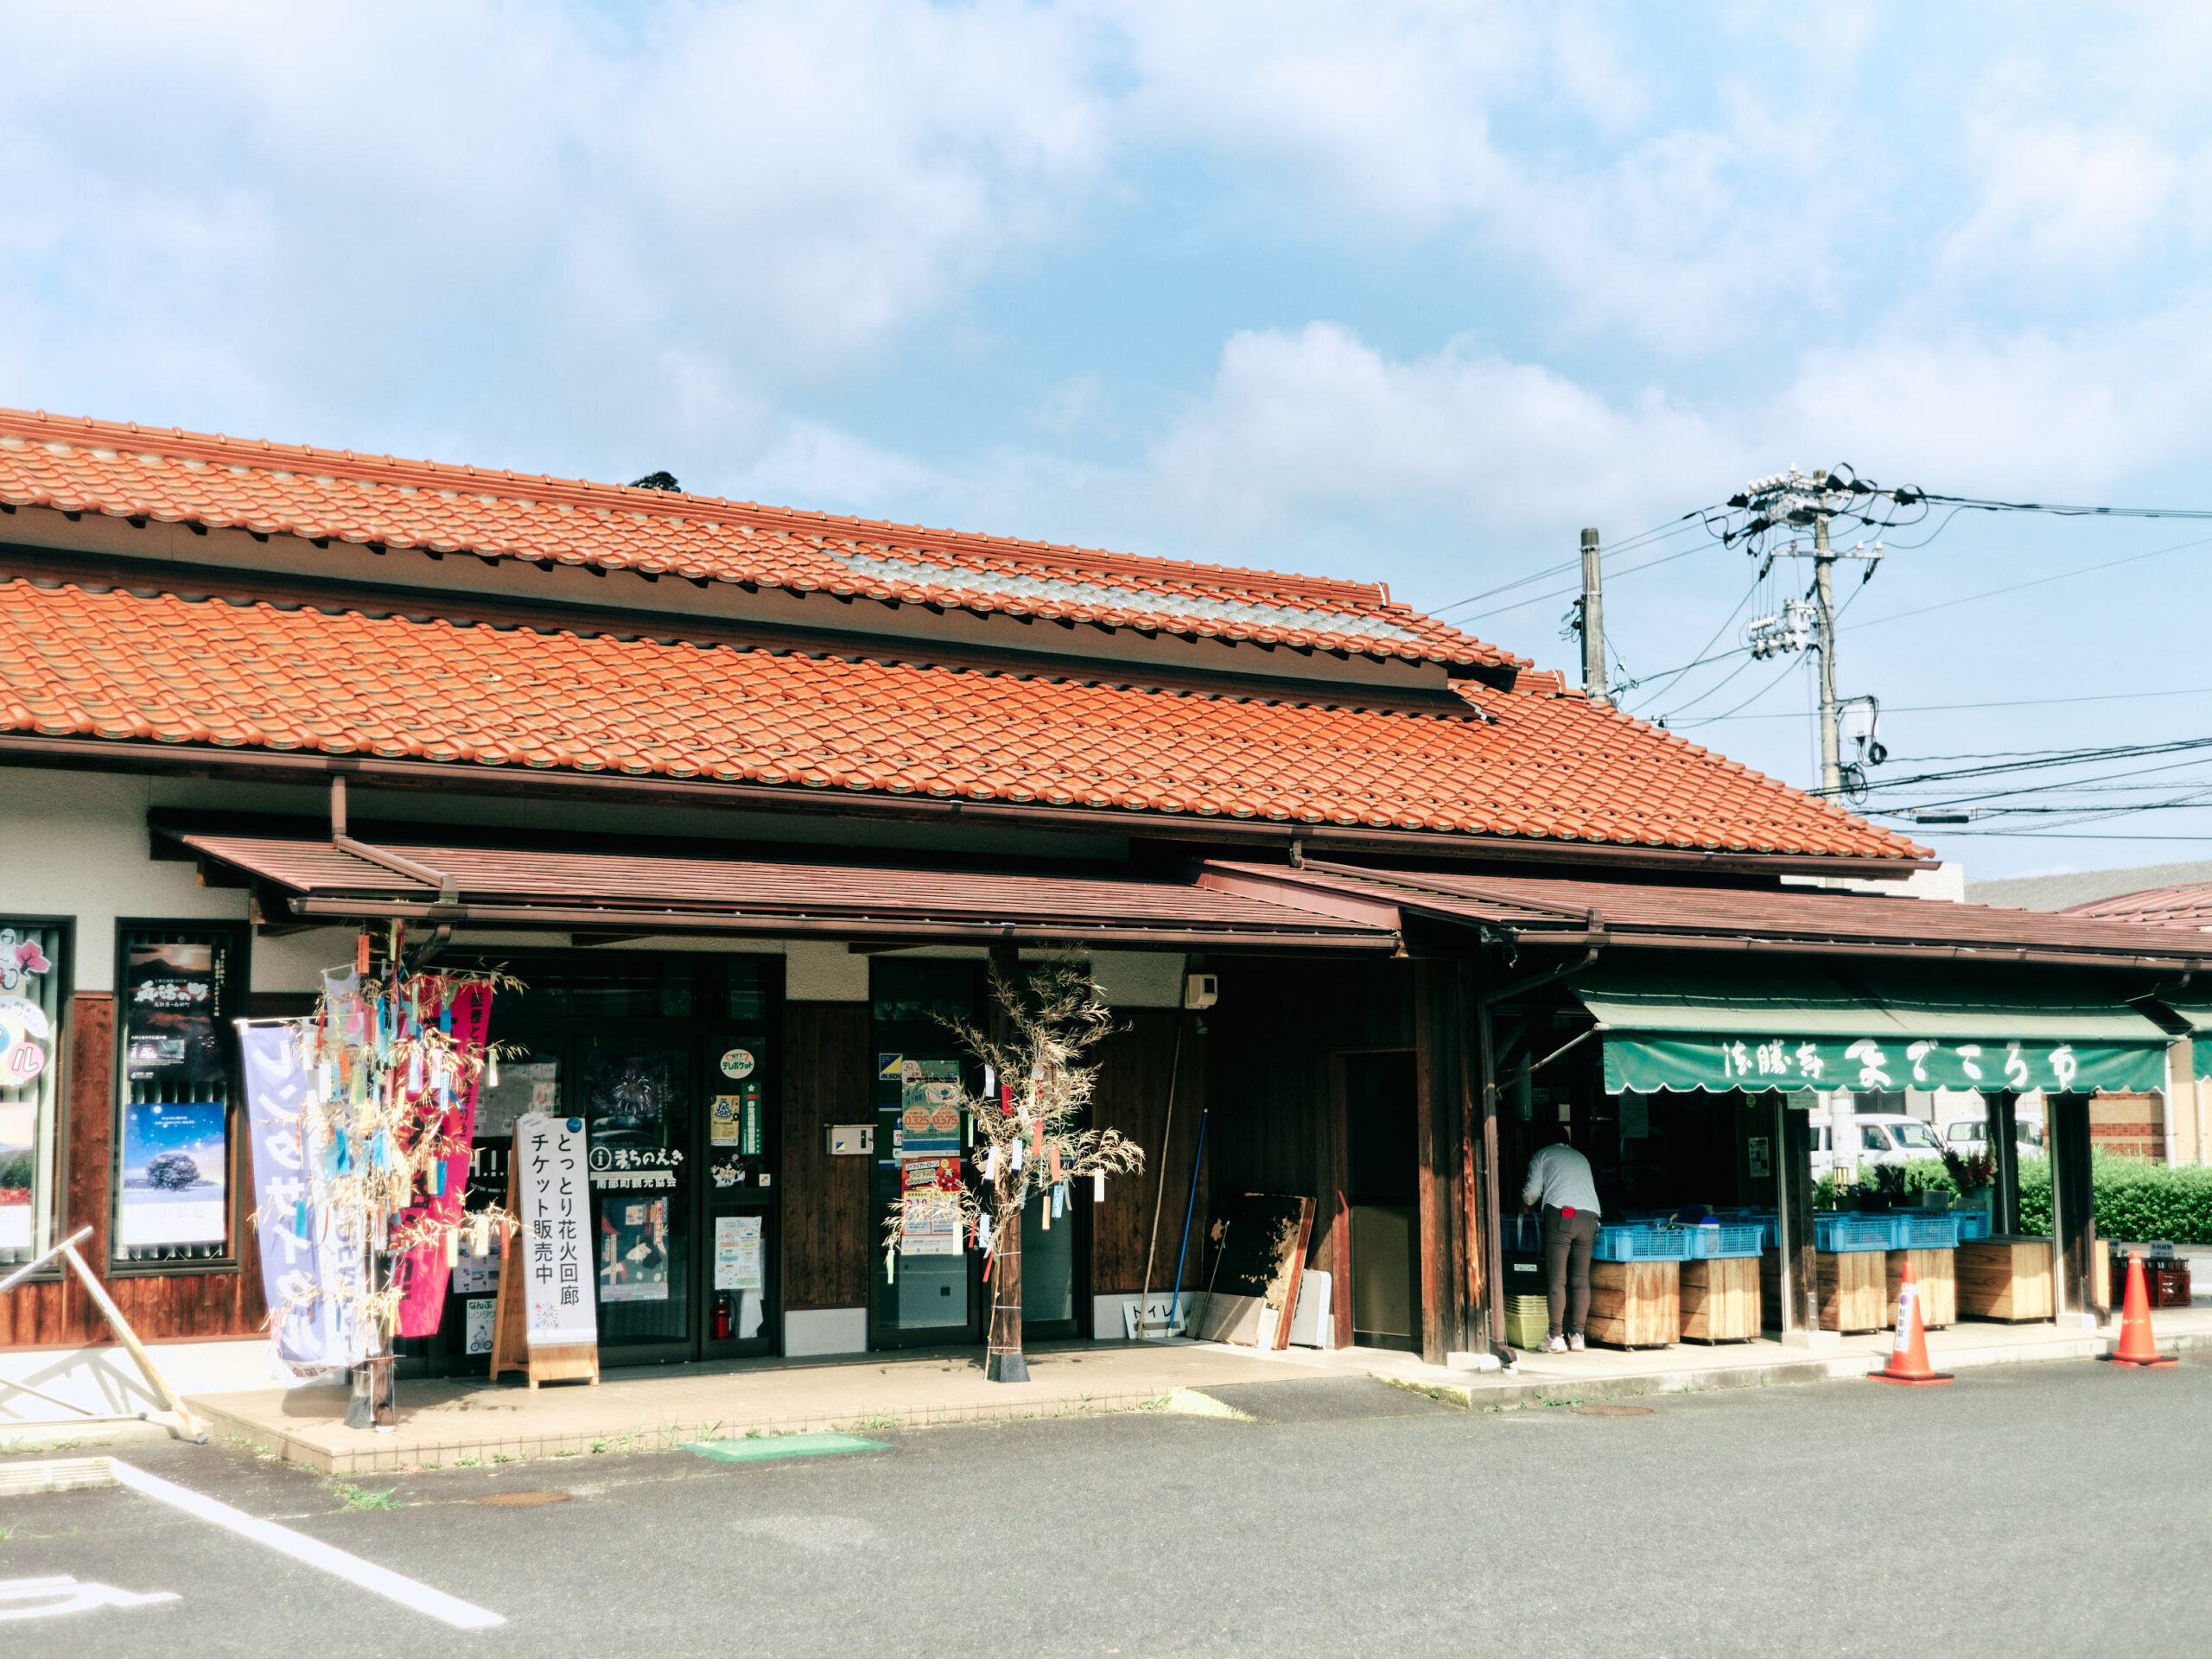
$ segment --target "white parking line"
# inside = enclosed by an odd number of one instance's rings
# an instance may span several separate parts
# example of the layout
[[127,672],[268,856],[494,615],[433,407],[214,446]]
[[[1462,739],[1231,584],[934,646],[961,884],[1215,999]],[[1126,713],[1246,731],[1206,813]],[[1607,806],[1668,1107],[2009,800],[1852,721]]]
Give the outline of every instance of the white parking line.
[[131,1593],[96,1583],[80,1583],[70,1575],[0,1581],[0,1620],[16,1620],[57,1616],[107,1606],[129,1608],[176,1601],[181,1599],[174,1592]]
[[460,1629],[483,1629],[504,1624],[504,1618],[280,1525],[256,1518],[219,1501],[175,1484],[118,1460],[113,1465],[119,1484],[221,1527]]

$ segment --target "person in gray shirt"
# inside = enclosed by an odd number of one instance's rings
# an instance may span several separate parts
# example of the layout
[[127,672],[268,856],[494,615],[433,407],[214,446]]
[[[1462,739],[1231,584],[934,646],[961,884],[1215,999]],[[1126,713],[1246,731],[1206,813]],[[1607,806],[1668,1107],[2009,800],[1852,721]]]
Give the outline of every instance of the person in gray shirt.
[[1556,1141],[1541,1149],[1531,1160],[1522,1200],[1523,1211],[1541,1206],[1548,1280],[1549,1327],[1545,1352],[1580,1351],[1585,1348],[1584,1329],[1590,1300],[1590,1262],[1600,1221],[1600,1208],[1589,1160],[1572,1145],[1570,1125],[1560,1123]]

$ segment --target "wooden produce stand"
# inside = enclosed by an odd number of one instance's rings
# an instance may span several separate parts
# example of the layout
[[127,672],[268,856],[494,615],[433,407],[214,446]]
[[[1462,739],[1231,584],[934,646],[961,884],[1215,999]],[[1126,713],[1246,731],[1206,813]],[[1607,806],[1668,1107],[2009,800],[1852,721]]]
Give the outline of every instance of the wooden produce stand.
[[1686,1264],[1674,1261],[1614,1262],[1594,1259],[1591,1264],[1591,1300],[1585,1335],[1588,1340],[1624,1348],[1662,1347],[1679,1339],[1681,1326],[1681,1270]]
[[2052,1319],[2055,1313],[2051,1238],[2044,1236],[2003,1235],[1961,1243],[1955,1253],[1958,1310],[1966,1317],[2006,1322],[2023,1322]]
[[1872,1332],[1885,1325],[1887,1255],[1880,1249],[1835,1252],[1816,1252],[1818,1322],[1820,1329],[1847,1333]]
[[1923,1325],[1930,1330],[1955,1325],[1959,1314],[1955,1249],[1930,1248],[1886,1252],[1886,1297],[1884,1325],[1895,1326],[1904,1266],[1910,1262],[1918,1291]]
[[1709,1343],[1756,1338],[1762,1331],[1762,1259],[1750,1256],[1687,1261],[1679,1264],[1681,1338]]

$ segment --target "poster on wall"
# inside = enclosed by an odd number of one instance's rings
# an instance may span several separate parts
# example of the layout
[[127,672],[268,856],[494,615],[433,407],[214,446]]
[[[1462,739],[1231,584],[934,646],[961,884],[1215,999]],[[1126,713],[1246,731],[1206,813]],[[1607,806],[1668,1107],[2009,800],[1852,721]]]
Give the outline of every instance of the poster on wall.
[[217,1034],[216,946],[210,942],[135,944],[128,950],[125,966],[125,1047],[128,1079],[133,1084],[188,1090],[199,1084],[227,1081],[228,1071]]
[[28,1251],[32,1241],[32,1185],[35,1175],[37,1105],[35,1100],[10,1101],[0,1099],[0,1251]]
[[489,1297],[468,1300],[466,1305],[465,1335],[465,1352],[470,1355],[488,1355],[492,1352],[495,1322],[496,1300]]
[[961,1140],[959,1064],[957,1060],[906,1060],[902,1066],[899,1120],[901,1158],[957,1155]]
[[220,1102],[137,1102],[124,1107],[122,1185],[118,1219],[119,1243],[127,1249],[215,1245],[226,1243],[226,1105]]
[[714,1290],[720,1291],[760,1291],[765,1287],[762,1258],[762,1219],[758,1216],[716,1217],[715,1223]]
[[474,1134],[479,1138],[511,1136],[516,1120],[528,1113],[551,1114],[560,1109],[558,1060],[534,1058],[527,1061],[503,1062],[499,1083],[495,1088],[486,1079],[480,1084]]
[[587,1136],[584,1120],[531,1113],[517,1120],[514,1155],[522,1233],[517,1246],[524,1254],[526,1344],[531,1347],[597,1344],[596,1307],[589,1262]]
[[601,1200],[600,1300],[609,1303],[668,1300],[670,1294],[669,1198],[636,1198],[610,1192]]
[[900,1252],[901,1255],[957,1255],[964,1249],[958,1194],[931,1187],[903,1192],[901,1199],[902,1222]]

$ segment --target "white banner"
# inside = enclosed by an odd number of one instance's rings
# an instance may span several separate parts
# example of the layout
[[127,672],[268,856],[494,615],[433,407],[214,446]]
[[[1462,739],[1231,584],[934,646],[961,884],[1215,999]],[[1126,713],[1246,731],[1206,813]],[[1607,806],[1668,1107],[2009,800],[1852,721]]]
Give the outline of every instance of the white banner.
[[311,1077],[301,1064],[299,1021],[255,1023],[237,1021],[244,1067],[262,1271],[277,1355],[294,1366],[344,1366],[361,1359],[367,1353],[366,1334],[355,1318],[365,1255],[361,1240],[349,1236],[333,1211],[315,1200],[302,1143]]
[[521,1231],[512,1249],[519,1251],[526,1311],[526,1342],[529,1346],[595,1345],[597,1339],[586,1128],[582,1117],[556,1117],[532,1112],[516,1120],[513,1156]]

